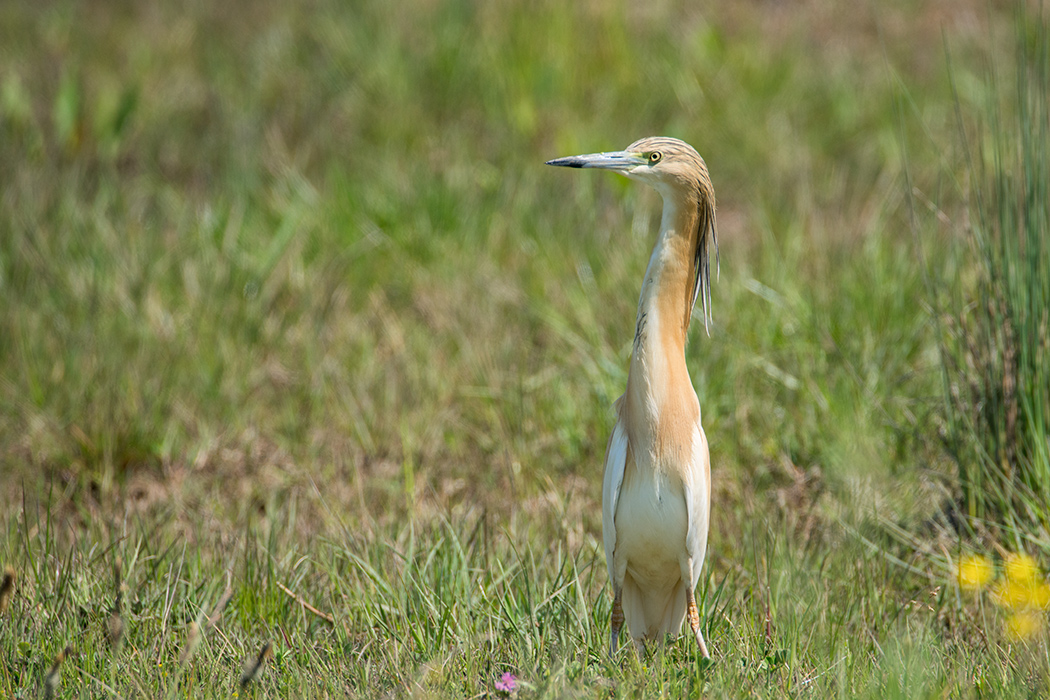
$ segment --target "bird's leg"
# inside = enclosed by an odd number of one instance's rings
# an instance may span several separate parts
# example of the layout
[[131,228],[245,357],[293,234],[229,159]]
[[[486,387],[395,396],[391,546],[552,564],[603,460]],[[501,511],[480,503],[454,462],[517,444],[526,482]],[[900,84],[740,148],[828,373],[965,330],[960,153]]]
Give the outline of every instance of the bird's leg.
[[609,652],[611,657],[615,656],[616,651],[618,647],[618,641],[619,635],[624,623],[624,615],[622,607],[622,588],[615,591],[612,611],[611,616],[611,636]]
[[694,593],[693,589],[688,589],[687,613],[691,629],[699,646],[702,656],[709,659],[710,655],[700,629],[699,615]]

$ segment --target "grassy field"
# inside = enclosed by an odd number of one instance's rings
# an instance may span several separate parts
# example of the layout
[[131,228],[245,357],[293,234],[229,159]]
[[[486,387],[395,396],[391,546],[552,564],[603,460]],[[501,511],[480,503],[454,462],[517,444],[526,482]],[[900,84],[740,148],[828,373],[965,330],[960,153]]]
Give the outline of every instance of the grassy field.
[[[1050,547],[1047,531],[968,512],[958,443],[959,381],[941,365],[952,323],[984,280],[970,235],[990,103],[1007,105],[1016,46],[1047,39],[1038,19],[1017,33],[1014,7],[979,2],[729,3],[697,9],[689,3],[433,2],[71,3],[0,5],[0,557],[11,582],[0,593],[0,695],[11,697],[1038,697],[1050,692],[1043,574]],[[546,168],[549,157],[619,148],[652,133],[684,138],[707,159],[717,194],[721,263],[710,338],[694,323],[687,355],[712,451],[715,502],[709,555],[699,589],[713,666],[683,639],[640,661],[628,650],[606,658],[610,600],[600,539],[601,460],[629,358],[638,290],[659,218],[659,196],[619,177]],[[509,672],[517,688],[496,687]]]

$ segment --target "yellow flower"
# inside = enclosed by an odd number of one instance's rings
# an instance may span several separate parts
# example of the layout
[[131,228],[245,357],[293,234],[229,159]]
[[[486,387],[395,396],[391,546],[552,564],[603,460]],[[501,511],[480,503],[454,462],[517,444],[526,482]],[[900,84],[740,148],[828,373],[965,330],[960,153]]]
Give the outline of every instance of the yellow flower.
[[1016,583],[1030,585],[1034,584],[1037,576],[1039,572],[1037,563],[1033,558],[1026,554],[1021,553],[1008,555],[1005,562],[1005,569],[1006,577],[1011,581]]
[[1030,602],[1035,606],[1045,610],[1050,608],[1050,584],[1045,583],[1045,582],[1034,588]]
[[1022,640],[1026,640],[1036,635],[1040,630],[1042,626],[1042,614],[1036,611],[1026,610],[1026,611],[1015,613],[1008,618],[1006,624],[1009,635],[1015,639]]
[[992,565],[986,557],[978,555],[965,555],[960,561],[957,573],[959,585],[964,589],[971,590],[976,590],[984,587],[992,577]]
[[1031,607],[1031,601],[1035,589],[1031,586],[1015,582],[1004,578],[994,586],[991,592],[994,602],[999,606],[1014,609],[1018,609]]

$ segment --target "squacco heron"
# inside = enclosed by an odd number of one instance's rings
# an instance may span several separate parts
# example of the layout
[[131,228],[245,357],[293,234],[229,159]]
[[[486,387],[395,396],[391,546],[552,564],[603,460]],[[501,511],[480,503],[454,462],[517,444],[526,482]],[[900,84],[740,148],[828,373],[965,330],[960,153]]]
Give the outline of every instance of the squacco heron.
[[614,598],[611,619],[610,655],[615,653],[624,620],[639,652],[644,651],[644,640],[663,640],[667,634],[679,635],[686,617],[703,657],[709,658],[694,594],[706,552],[711,500],[710,456],[699,405],[683,354],[695,300],[701,299],[705,329],[710,321],[710,250],[714,246],[717,269],[714,191],[704,159],[690,146],[675,138],[651,137],[637,141],[623,151],[565,157],[548,161],[548,165],[612,170],[654,187],[663,197],[663,210],[659,235],[649,260],[641,290],[626,390],[616,403],[617,420],[607,447],[604,470],[602,519],[604,547]]

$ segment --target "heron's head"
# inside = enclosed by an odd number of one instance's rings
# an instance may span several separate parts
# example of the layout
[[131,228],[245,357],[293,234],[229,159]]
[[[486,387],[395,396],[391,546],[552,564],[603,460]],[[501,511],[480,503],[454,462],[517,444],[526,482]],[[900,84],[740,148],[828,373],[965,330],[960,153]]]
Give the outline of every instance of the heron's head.
[[599,153],[565,157],[547,161],[547,165],[581,168],[593,168],[611,170],[652,186],[666,196],[680,189],[694,189],[705,195],[709,192],[713,195],[707,167],[700,155],[688,144],[680,140],[667,137],[647,137],[637,141],[621,151]]
[[696,150],[682,140],[666,137],[646,137],[635,142],[622,151],[570,156],[547,161],[547,165],[581,168],[593,168],[611,170],[654,187],[663,197],[665,204],[665,216],[669,207],[678,208],[687,202],[695,204],[695,228],[696,242],[694,262],[695,276],[692,297],[692,304],[699,297],[703,303],[705,328],[710,320],[710,266],[709,243],[714,243],[717,270],[717,239],[715,229],[715,195],[706,164]]

